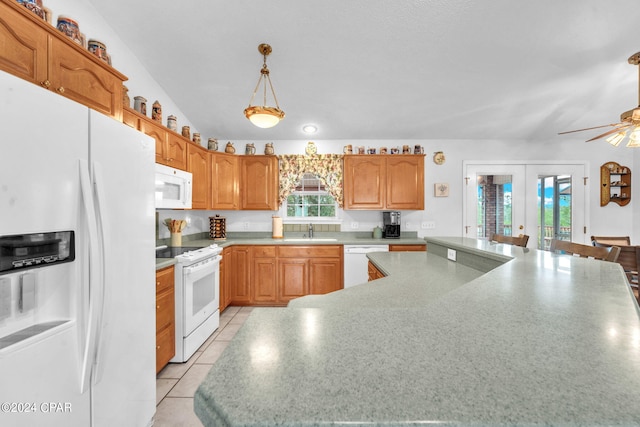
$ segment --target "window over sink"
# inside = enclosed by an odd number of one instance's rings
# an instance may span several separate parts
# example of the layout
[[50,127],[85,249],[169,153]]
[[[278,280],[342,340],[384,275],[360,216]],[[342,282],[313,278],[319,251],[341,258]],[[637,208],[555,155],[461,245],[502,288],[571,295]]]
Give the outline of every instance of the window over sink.
[[315,174],[309,173],[305,173],[292,192],[287,197],[283,207],[287,219],[329,219],[333,220],[337,219],[337,204],[333,196],[329,194],[325,186]]

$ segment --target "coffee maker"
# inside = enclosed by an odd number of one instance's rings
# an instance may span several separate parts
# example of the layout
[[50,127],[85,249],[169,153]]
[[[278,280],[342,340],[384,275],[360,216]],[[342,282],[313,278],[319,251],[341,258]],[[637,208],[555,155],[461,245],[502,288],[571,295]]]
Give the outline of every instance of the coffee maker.
[[401,221],[400,216],[400,212],[396,211],[383,211],[383,238],[400,238],[400,227]]

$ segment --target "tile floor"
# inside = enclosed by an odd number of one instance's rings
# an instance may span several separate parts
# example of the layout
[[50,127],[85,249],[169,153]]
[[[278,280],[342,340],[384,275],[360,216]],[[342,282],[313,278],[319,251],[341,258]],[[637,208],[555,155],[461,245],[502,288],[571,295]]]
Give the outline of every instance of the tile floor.
[[170,364],[157,374],[156,391],[157,406],[154,427],[202,427],[202,423],[195,414],[193,408],[194,395],[197,388],[215,362],[251,313],[252,307],[232,307],[227,308],[220,316],[220,326],[187,362],[183,364]]

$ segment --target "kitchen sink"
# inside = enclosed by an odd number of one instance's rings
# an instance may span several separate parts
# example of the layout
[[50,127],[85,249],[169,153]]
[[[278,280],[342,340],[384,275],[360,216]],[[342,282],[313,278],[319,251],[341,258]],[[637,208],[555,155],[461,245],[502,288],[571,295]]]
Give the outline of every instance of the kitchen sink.
[[326,242],[337,241],[337,239],[335,238],[313,238],[303,237],[301,238],[285,238],[284,241],[295,242]]

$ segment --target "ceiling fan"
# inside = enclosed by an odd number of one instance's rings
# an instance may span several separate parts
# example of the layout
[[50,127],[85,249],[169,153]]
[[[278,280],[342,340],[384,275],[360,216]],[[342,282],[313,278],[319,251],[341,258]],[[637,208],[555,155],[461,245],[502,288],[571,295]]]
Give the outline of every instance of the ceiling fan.
[[[639,69],[639,107],[623,112],[620,117],[620,122],[587,128],[561,132],[558,135],[609,127],[613,128],[586,141],[587,142],[593,141],[607,136],[606,142],[617,147],[629,132],[629,141],[626,147],[640,147],[640,66]],[[640,51],[628,58],[629,64],[636,65],[640,65]]]

